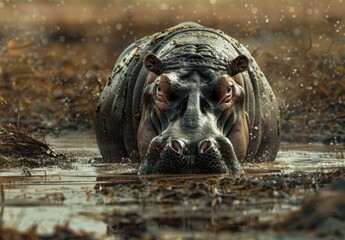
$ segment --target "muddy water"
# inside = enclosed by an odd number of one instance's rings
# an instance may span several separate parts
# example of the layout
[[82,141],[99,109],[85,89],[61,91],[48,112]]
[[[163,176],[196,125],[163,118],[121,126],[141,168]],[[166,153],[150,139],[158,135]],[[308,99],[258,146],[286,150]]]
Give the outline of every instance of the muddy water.
[[[0,171],[0,182],[4,189],[4,199],[0,198],[1,202],[1,219],[4,226],[23,231],[33,225],[38,225],[38,232],[42,234],[51,233],[55,225],[68,223],[70,228],[94,234],[96,238],[115,239],[130,238],[144,235],[164,239],[229,239],[233,238],[254,239],[308,239],[308,235],[301,233],[291,233],[283,235],[272,232],[258,232],[245,227],[252,222],[271,220],[299,207],[306,195],[315,193],[318,189],[293,188],[293,191],[283,191],[271,190],[255,192],[251,190],[263,185],[262,181],[275,185],[276,181],[266,177],[286,176],[295,172],[305,172],[309,173],[324,171],[326,172],[345,165],[344,152],[340,146],[328,146],[315,144],[301,145],[283,144],[275,162],[256,164],[243,164],[246,174],[240,178],[222,175],[192,176],[178,176],[140,177],[135,174],[136,166],[129,164],[96,164],[94,160],[100,157],[94,136],[87,134],[75,134],[57,138],[46,138],[47,142],[58,152],[62,152],[75,161],[54,167],[31,169],[9,169]],[[246,186],[241,178],[247,179]],[[25,176],[29,171],[31,176]]]

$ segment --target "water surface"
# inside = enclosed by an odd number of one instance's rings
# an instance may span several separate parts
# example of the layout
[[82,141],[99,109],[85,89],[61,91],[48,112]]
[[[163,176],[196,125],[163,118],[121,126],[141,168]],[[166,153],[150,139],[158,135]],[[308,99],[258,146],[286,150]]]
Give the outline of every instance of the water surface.
[[[306,175],[318,172],[328,172],[345,165],[344,152],[340,146],[328,146],[317,144],[282,144],[276,161],[271,163],[243,164],[246,173],[240,178],[226,175],[203,175],[143,177],[135,175],[136,166],[129,164],[96,164],[94,160],[100,157],[94,136],[89,134],[73,134],[57,138],[50,137],[46,139],[57,152],[62,152],[75,161],[54,167],[29,169],[31,176],[26,176],[22,168],[0,170],[0,182],[4,189],[4,197],[2,201],[1,216],[3,225],[23,231],[34,224],[38,226],[38,232],[42,234],[52,233],[55,225],[68,223],[70,228],[94,234],[97,238],[105,235],[110,239],[124,238],[130,236],[140,236],[144,233],[164,239],[206,239],[210,238],[219,239],[240,238],[251,239],[276,239],[278,235],[273,232],[258,232],[245,227],[252,222],[273,220],[282,215],[298,208],[305,197],[318,191],[319,183],[305,187],[299,181],[305,181]],[[307,235],[290,233],[279,237],[286,239],[306,239]],[[295,174],[296,180],[288,174]],[[286,185],[286,189],[281,187]]]

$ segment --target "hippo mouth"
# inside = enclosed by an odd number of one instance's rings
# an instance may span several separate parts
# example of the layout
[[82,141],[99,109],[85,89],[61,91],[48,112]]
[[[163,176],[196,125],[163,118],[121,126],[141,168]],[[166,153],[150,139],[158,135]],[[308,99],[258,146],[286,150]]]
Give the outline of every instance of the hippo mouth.
[[197,150],[193,151],[187,148],[187,144],[183,141],[178,139],[170,139],[166,145],[162,147],[155,146],[155,144],[151,144],[147,153],[142,162],[138,172],[140,174],[211,174],[228,173],[237,174],[242,173],[242,169],[236,158],[236,154],[228,154],[228,156],[223,156],[225,154],[215,141],[208,139],[200,141],[197,145]]

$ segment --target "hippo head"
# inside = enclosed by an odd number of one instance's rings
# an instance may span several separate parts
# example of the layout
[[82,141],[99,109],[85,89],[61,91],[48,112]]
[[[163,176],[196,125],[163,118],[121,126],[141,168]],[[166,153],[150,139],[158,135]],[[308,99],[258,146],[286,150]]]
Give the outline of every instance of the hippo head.
[[162,59],[153,54],[148,54],[144,59],[144,65],[149,71],[147,79],[147,84],[144,90],[142,113],[138,133],[138,147],[142,160],[139,170],[139,174],[210,173],[241,173],[242,169],[239,163],[246,155],[248,144],[248,121],[245,109],[245,95],[243,79],[240,73],[248,69],[249,61],[246,56],[240,55],[233,59],[228,59],[220,65],[204,61],[200,54],[189,55],[187,59],[180,58],[177,63],[166,58]]

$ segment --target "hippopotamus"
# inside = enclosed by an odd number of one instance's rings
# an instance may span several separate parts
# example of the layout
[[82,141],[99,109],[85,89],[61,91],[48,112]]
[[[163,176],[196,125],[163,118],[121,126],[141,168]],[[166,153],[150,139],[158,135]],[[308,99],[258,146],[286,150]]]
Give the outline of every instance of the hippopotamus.
[[129,158],[140,163],[137,174],[206,174],[221,173],[238,174],[243,172],[241,162],[262,162],[274,160],[280,145],[280,112],[276,98],[267,80],[248,50],[238,41],[219,30],[215,30],[192,22],[187,22],[135,41],[120,55],[105,87],[102,92],[96,110],[95,130],[100,151],[104,162],[116,162]]

